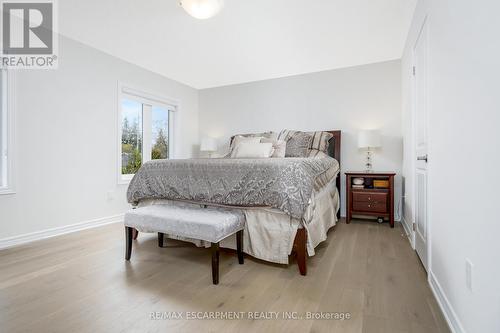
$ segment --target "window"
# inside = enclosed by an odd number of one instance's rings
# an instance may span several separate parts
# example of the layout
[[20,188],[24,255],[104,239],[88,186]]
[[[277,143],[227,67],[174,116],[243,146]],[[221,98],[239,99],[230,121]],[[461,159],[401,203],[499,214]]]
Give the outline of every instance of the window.
[[9,75],[5,69],[0,69],[0,194],[12,193],[13,189],[13,178],[12,173],[13,169],[12,165],[13,161],[12,154],[12,139],[13,135],[12,131],[13,127],[13,122],[10,105],[10,92]]
[[138,170],[142,163],[142,155],[143,149],[142,145],[143,137],[143,127],[142,123],[143,115],[143,105],[136,101],[126,98],[122,99],[122,123],[121,146],[121,156],[122,164],[121,162],[122,175],[133,174]]
[[167,159],[172,157],[172,148],[173,113],[177,108],[176,103],[165,98],[161,98],[127,88],[121,87],[119,127],[120,131],[120,163],[119,167],[120,171],[120,182],[128,182],[141,166],[146,161],[158,159]]

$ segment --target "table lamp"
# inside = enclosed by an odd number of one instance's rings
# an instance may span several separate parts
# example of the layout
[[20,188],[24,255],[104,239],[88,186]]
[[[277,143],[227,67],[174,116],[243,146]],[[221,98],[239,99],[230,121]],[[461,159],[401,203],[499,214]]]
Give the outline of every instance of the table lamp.
[[201,139],[200,151],[204,152],[208,152],[209,156],[210,159],[212,154],[212,153],[217,151],[217,141],[215,138],[209,137],[205,137]]
[[358,148],[362,149],[366,149],[366,161],[365,165],[366,169],[366,172],[373,172],[372,167],[372,151],[373,149],[381,147],[381,135],[379,130],[361,130],[358,134]]

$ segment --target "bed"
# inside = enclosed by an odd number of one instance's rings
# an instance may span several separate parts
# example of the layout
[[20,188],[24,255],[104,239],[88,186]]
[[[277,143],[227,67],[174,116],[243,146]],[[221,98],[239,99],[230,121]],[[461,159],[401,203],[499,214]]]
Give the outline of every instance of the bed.
[[[325,240],[327,231],[337,223],[340,199],[340,159],[341,131],[324,131],[332,134],[327,152],[330,157],[312,158],[220,159],[157,160],[145,163],[131,181],[127,194],[127,199],[132,205],[139,206],[159,204],[167,205],[220,206],[243,210],[247,220],[245,232],[244,252],[257,258],[275,263],[288,264],[289,254],[295,254],[300,272],[303,276],[307,273],[306,258],[314,255],[314,248],[321,242]],[[221,247],[234,248],[234,240],[228,239]],[[183,239],[194,243],[199,246],[207,246],[199,241]],[[178,238],[170,234],[170,238]],[[144,232],[149,230],[138,230]]]

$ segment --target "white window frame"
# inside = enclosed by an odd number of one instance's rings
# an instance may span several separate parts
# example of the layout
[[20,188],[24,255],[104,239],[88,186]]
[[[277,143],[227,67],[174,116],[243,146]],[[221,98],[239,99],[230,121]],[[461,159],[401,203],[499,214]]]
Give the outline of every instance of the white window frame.
[[0,195],[9,194],[14,194],[15,190],[14,173],[15,169],[14,165],[15,161],[14,136],[15,123],[14,102],[15,100],[14,95],[15,77],[12,71],[0,67],[0,74],[2,77],[0,114],[1,119],[0,126],[2,126],[0,142],[0,163],[2,164],[0,167]]
[[[169,123],[168,136],[169,146],[168,159],[175,158],[175,119],[180,107],[180,103],[178,100],[155,93],[146,92],[118,81],[117,117],[118,131],[117,140],[118,144],[117,157],[118,184],[128,184],[133,177],[133,174],[123,175],[122,170],[121,142],[122,138],[122,99],[127,98],[139,102],[147,106],[162,106],[169,110]],[[150,115],[150,111],[146,114],[143,114],[143,136],[142,159],[143,164],[151,159],[151,143],[148,137],[148,132],[144,131],[145,124],[151,122]]]

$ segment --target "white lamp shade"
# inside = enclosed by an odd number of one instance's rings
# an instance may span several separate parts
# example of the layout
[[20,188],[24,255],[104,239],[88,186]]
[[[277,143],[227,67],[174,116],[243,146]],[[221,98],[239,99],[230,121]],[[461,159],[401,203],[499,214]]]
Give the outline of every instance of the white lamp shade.
[[363,130],[359,132],[358,137],[358,147],[361,148],[374,148],[381,147],[381,134],[379,130]]
[[199,19],[206,19],[210,18],[214,16],[221,10],[224,5],[224,0],[180,0],[180,4],[187,13],[193,17]]
[[210,152],[214,152],[217,151],[217,140],[214,138],[208,137],[204,137],[201,142],[200,149],[200,151]]

